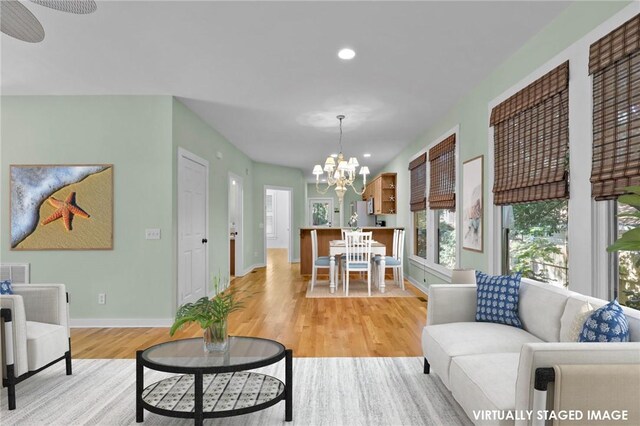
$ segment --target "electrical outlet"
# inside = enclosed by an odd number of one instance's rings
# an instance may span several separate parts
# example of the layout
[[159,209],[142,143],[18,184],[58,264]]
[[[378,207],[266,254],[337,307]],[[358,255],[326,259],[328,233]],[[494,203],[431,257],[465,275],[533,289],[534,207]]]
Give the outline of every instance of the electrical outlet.
[[145,239],[148,240],[160,240],[161,238],[161,232],[160,228],[150,228],[145,230]]
[[258,256],[258,252],[256,251],[254,251],[254,257],[257,257]]
[[105,303],[106,305],[106,293],[99,293],[98,296],[98,304],[104,305]]

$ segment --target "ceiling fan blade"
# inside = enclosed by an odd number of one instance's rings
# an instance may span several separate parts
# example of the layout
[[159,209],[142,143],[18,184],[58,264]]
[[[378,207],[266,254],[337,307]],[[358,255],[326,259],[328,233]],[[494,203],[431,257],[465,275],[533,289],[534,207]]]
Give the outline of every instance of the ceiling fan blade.
[[97,8],[97,3],[93,0],[31,0],[33,3],[53,9],[64,12],[76,14],[86,14],[93,13]]
[[10,36],[23,41],[33,43],[41,42],[44,38],[45,34],[43,27],[37,18],[24,6],[20,2],[13,0],[1,0],[0,13],[0,31]]

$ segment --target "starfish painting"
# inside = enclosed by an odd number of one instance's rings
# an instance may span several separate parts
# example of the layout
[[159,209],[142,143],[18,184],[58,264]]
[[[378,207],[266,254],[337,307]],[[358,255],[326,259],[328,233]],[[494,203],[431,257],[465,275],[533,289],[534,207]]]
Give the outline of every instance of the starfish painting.
[[41,225],[45,225],[62,217],[65,227],[69,232],[72,228],[71,224],[72,220],[72,216],[76,215],[84,218],[88,218],[91,216],[83,210],[76,204],[75,198],[76,192],[71,192],[64,201],[58,200],[50,196],[47,201],[56,209],[52,214],[41,222]]

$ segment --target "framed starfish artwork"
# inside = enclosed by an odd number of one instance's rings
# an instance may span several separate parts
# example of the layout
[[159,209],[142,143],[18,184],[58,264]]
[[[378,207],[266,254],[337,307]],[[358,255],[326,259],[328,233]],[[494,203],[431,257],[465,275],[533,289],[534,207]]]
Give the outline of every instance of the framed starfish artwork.
[[89,164],[87,165],[10,165],[10,244],[12,250],[113,250],[113,164]]

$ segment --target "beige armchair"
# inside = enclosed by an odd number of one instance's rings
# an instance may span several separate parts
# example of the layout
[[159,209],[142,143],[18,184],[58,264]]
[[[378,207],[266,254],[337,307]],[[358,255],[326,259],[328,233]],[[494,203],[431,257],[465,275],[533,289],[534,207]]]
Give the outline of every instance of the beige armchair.
[[10,411],[16,408],[15,388],[17,384],[44,369],[64,359],[66,363],[66,375],[72,375],[70,335],[68,313],[68,297],[64,284],[13,284],[14,295],[0,295],[0,303],[2,323],[0,330],[0,340],[2,344],[2,385],[8,388],[8,403]]

